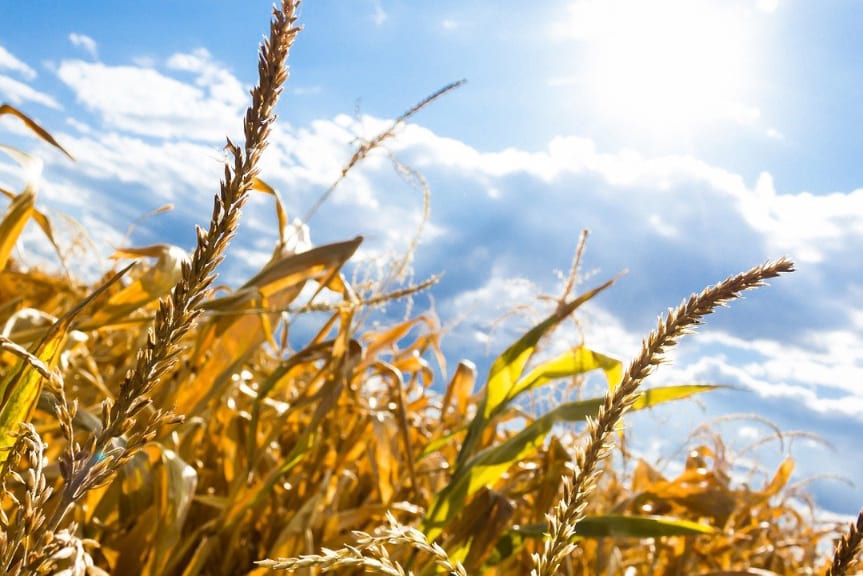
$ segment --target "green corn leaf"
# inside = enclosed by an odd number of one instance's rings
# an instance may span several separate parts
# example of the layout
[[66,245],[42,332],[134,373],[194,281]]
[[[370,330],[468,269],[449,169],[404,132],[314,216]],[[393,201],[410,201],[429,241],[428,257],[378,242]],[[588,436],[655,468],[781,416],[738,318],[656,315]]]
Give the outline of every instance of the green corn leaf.
[[[576,525],[576,538],[654,538],[706,534],[711,534],[716,531],[709,525],[662,516],[599,515],[586,517]],[[542,537],[548,528],[545,523],[526,526],[521,528],[517,532],[529,537]]]
[[[425,520],[426,533],[430,540],[436,538],[453,517],[463,508],[468,498],[484,486],[492,485],[514,464],[527,458],[544,443],[546,436],[557,422],[583,422],[590,416],[595,416],[605,398],[594,398],[586,400],[564,403],[537,419],[505,442],[481,451],[455,472],[448,486],[435,497]],[[632,410],[648,408],[662,403],[685,398],[718,388],[718,386],[693,384],[646,389],[633,405]]]
[[557,310],[542,322],[530,330],[501,354],[494,362],[491,367],[484,395],[476,415],[470,425],[467,436],[458,455],[457,465],[462,465],[475,450],[484,429],[490,420],[504,409],[514,396],[514,391],[526,365],[535,351],[540,340],[563,320],[569,316],[580,306],[613,284],[615,280],[613,279],[581,295]]
[[535,389],[553,381],[586,373],[600,368],[605,372],[610,388],[614,388],[620,381],[622,377],[622,363],[618,360],[591,350],[583,346],[579,346],[566,352],[534,369],[514,386],[507,401],[510,402],[523,392]]

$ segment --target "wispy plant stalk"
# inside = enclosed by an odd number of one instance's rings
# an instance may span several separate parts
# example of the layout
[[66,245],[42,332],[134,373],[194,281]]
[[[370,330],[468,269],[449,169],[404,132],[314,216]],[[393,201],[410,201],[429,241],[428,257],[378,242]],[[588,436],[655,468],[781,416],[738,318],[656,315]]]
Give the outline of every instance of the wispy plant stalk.
[[595,419],[588,419],[588,442],[578,450],[575,459],[576,469],[573,475],[564,478],[563,495],[548,516],[549,536],[545,542],[543,554],[534,554],[533,576],[552,576],[556,574],[565,558],[575,549],[573,539],[577,532],[577,523],[583,519],[588,500],[601,475],[600,463],[609,456],[613,447],[612,434],[624,414],[638,398],[640,385],[664,359],[665,351],[677,343],[678,339],[702,323],[702,319],[717,308],[740,296],[743,291],[763,285],[765,280],[793,270],[793,262],[783,259],[753,268],[746,272],[729,278],[691,297],[666,315],[643,343],[639,355],[633,360],[619,385],[607,393],[604,402]]

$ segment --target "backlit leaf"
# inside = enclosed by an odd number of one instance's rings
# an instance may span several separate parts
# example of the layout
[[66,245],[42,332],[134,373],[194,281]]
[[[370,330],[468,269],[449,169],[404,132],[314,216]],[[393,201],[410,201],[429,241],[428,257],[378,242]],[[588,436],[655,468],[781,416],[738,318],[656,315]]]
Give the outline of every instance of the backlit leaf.
[[535,389],[553,381],[586,373],[598,369],[604,370],[611,389],[619,383],[622,377],[622,365],[620,361],[589,349],[584,346],[579,346],[573,349],[568,350],[559,356],[536,367],[513,388],[509,400],[513,399],[523,392]]
[[[426,533],[430,539],[434,539],[446,525],[462,508],[469,497],[482,487],[493,485],[510,467],[534,453],[545,442],[545,438],[555,424],[561,422],[579,422],[596,415],[605,398],[595,398],[587,400],[565,403],[545,414],[502,443],[482,450],[456,471],[447,487],[434,498],[425,522],[427,529]],[[661,403],[680,399],[716,389],[716,385],[682,385],[651,389],[643,392],[633,406],[633,410],[648,408]]]
[[29,129],[43,140],[55,147],[68,157],[71,161],[75,159],[53,138],[54,137],[27,115],[20,111],[16,108],[8,104],[2,104],[0,107],[0,115],[8,114],[19,118],[25,125]]
[[[667,517],[659,516],[600,515],[586,517],[576,525],[576,538],[658,538],[676,536],[684,536],[715,533],[714,529],[709,525]],[[521,534],[528,537],[543,537],[548,525],[543,523],[523,527],[516,531]]]
[[471,423],[467,436],[458,455],[457,465],[463,464],[476,449],[483,431],[490,420],[504,409],[513,396],[513,392],[528,362],[534,353],[540,340],[563,320],[572,314],[577,308],[614,283],[613,279],[579,296],[557,310],[542,322],[530,330],[497,357],[490,369],[485,391],[476,415]]
[[4,270],[14,247],[25,226],[35,211],[35,194],[30,188],[14,198],[7,209],[0,224],[0,273]]
[[[43,387],[43,378],[37,369],[23,359],[19,359],[16,363],[0,381],[0,463],[8,457],[8,448],[14,444],[14,433],[19,423],[29,422]],[[80,311],[122,277],[129,269],[131,265],[116,274],[104,284],[54,323],[32,353],[50,369],[55,369],[73,321]]]

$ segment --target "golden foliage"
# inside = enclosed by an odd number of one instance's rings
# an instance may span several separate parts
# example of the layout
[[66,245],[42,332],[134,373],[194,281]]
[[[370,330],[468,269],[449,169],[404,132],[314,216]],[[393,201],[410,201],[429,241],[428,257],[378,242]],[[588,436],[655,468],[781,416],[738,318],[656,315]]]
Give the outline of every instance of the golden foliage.
[[[55,246],[49,219],[37,209],[34,186],[13,194],[0,224],[0,415],[0,574],[264,574],[276,568],[293,572],[504,574],[769,574],[846,573],[860,548],[860,520],[841,538],[834,561],[821,557],[818,544],[835,529],[818,527],[796,504],[787,485],[795,462],[787,458],[760,489],[731,482],[733,464],[722,443],[693,445],[681,472],[671,478],[641,459],[629,473],[616,469],[609,458],[623,413],[711,391],[716,386],[691,384],[641,390],[640,386],[668,346],[718,306],[792,266],[785,260],[755,268],[692,297],[660,324],[630,367],[581,344],[547,361],[538,354],[546,337],[583,304],[614,282],[571,297],[586,235],[582,236],[567,286],[553,313],[499,355],[479,390],[475,366],[462,359],[446,383],[435,380],[447,371],[440,345],[443,329],[431,311],[375,331],[362,326],[363,314],[370,306],[424,289],[437,279],[387,292],[385,282],[370,290],[354,288],[342,272],[363,238],[306,249],[295,239],[279,194],[256,173],[285,75],[284,63],[296,33],[296,3],[286,0],[274,13],[269,38],[261,49],[260,75],[245,122],[245,145],[227,144],[231,155],[208,229],[199,231],[192,254],[168,245],[122,248],[114,257],[140,259],[137,266],[107,273],[96,289],[16,263],[12,250],[26,222],[35,221]],[[270,261],[243,285],[217,298],[209,287],[239,222],[240,209],[252,189],[274,196],[280,236]],[[561,379],[579,386],[592,371],[607,378],[608,396],[566,401],[539,415],[525,410],[525,398]],[[420,109],[461,83],[440,90],[398,118],[389,129],[359,146],[334,186]],[[290,346],[292,317],[311,311],[323,321],[300,347]],[[47,132],[20,111],[3,104],[0,114],[12,114],[47,142],[65,152]],[[398,164],[397,169],[422,183],[420,176]]]

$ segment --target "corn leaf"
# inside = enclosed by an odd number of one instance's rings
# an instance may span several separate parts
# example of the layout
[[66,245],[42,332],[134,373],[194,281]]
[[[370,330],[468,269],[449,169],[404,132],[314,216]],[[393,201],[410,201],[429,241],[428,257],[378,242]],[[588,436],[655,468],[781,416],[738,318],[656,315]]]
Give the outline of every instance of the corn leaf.
[[[546,437],[555,423],[584,421],[589,417],[595,417],[605,398],[594,398],[587,400],[565,403],[545,414],[502,443],[481,451],[455,472],[448,486],[433,498],[429,513],[424,521],[427,536],[432,540],[437,537],[448,523],[463,507],[469,497],[483,487],[492,485],[514,464],[527,458],[544,443]],[[658,404],[684,398],[716,389],[716,385],[681,385],[651,389],[644,392],[633,405],[632,410],[648,408]]]
[[538,388],[550,382],[586,373],[600,368],[605,372],[610,388],[615,387],[620,381],[622,377],[622,365],[620,361],[589,349],[584,346],[578,346],[535,368],[513,388],[508,401],[511,401],[523,392]]
[[0,106],[0,115],[8,114],[19,118],[25,125],[29,129],[43,140],[55,147],[68,157],[69,159],[74,161],[74,159],[53,137],[53,136],[27,115],[7,103]]
[[795,466],[795,462],[793,458],[788,457],[781,463],[774,476],[761,494],[762,497],[768,498],[777,494],[787,485]]
[[[708,525],[664,516],[599,515],[586,517],[576,525],[576,538],[657,538],[675,536],[683,536],[715,533],[715,529]],[[526,526],[517,530],[521,534],[530,537],[543,537],[547,529],[547,524],[543,523]]]
[[185,386],[174,391],[173,402],[180,413],[198,413],[223,391],[232,374],[238,371],[254,352],[272,336],[269,326],[278,319],[278,310],[285,310],[300,293],[308,281],[315,281],[336,291],[343,292],[347,289],[338,272],[360,245],[362,238],[358,237],[352,240],[321,246],[299,254],[294,254],[272,261],[234,293],[207,303],[203,307],[213,314],[211,321],[200,331],[193,360],[198,365],[198,386]]
[[252,189],[268,194],[274,197],[278,224],[280,244],[284,245],[286,242],[286,232],[288,224],[287,214],[280,196],[276,190],[265,181],[258,177],[252,178]]
[[198,478],[196,470],[187,464],[173,451],[160,447],[160,460],[155,468],[157,481],[154,486],[156,508],[158,512],[158,530],[156,531],[152,558],[144,574],[161,575],[169,561],[174,547],[179,541],[194,496]]
[[116,251],[112,258],[127,258],[154,257],[158,260],[138,278],[112,295],[105,304],[82,325],[81,330],[86,330],[109,327],[124,321],[130,314],[163,296],[181,279],[183,262],[188,262],[188,255],[179,247],[163,244],[139,248],[122,248]]
[[[43,387],[43,378],[37,369],[23,359],[19,359],[12,368],[0,382],[0,463],[8,457],[8,450],[15,442],[14,434],[19,423],[28,422],[37,403]],[[76,316],[89,304],[123,276],[132,265],[119,272],[53,324],[32,354],[53,371],[56,366],[67,335]]]
[[[39,210],[34,208],[32,215],[33,219],[44,233],[54,249],[61,261],[64,265],[62,252],[54,236],[53,227],[50,220],[46,214]],[[19,195],[0,187],[0,192],[12,201]]]
[[[702,534],[714,534],[715,530],[711,526],[684,520],[661,516],[600,515],[585,517],[577,526],[575,540],[586,538],[657,538],[673,536],[690,536]],[[508,531],[499,539],[485,564],[486,567],[496,566],[511,557],[523,548],[526,541],[545,538],[548,524],[540,523],[516,528]]]
[[476,415],[471,423],[467,436],[458,455],[457,466],[463,464],[475,451],[483,430],[493,417],[504,409],[513,397],[513,393],[526,365],[534,353],[540,340],[563,320],[573,313],[580,306],[613,284],[615,280],[613,279],[581,295],[558,309],[546,319],[525,334],[498,357],[491,366],[483,398]]
[[4,270],[13,249],[24,227],[33,215],[35,208],[35,193],[29,188],[12,200],[0,224],[0,273]]
[[462,360],[457,366],[454,374],[446,390],[441,407],[441,420],[444,420],[451,403],[453,403],[453,410],[457,418],[465,414],[470,396],[472,395],[476,379],[477,370],[473,362]]

